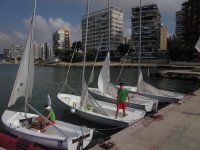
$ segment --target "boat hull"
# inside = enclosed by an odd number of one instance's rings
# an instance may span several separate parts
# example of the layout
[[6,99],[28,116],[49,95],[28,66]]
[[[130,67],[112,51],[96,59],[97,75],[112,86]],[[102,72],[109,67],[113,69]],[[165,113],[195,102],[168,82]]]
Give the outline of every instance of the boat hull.
[[[56,149],[76,149],[80,146],[80,142],[76,140],[79,137],[71,137],[67,138],[63,136],[59,136],[52,134],[52,135],[40,133],[36,132],[38,131],[33,131],[19,125],[18,125],[17,121],[15,122],[11,122],[13,117],[14,116],[19,117],[23,117],[24,115],[24,113],[20,112],[16,112],[8,110],[6,110],[3,115],[2,117],[2,121],[7,131],[16,136],[27,140],[33,143],[37,143],[44,146],[45,147]],[[85,147],[90,143],[93,133],[93,131],[92,130],[89,134],[90,136],[84,139],[83,142],[83,147]],[[27,114],[28,119],[30,117],[36,116],[33,114]],[[75,125],[70,124],[70,126],[74,126],[75,128]],[[63,123],[67,126],[69,124],[65,123]],[[64,132],[61,128],[61,130],[64,134]]]
[[[131,102],[130,101],[130,105],[127,101],[126,104],[127,106],[133,108],[143,110],[149,112],[153,111],[156,112],[157,110],[158,104],[158,100],[154,99],[145,98],[147,99],[144,98],[146,97],[135,95],[136,94],[132,95],[131,99],[133,99],[133,101],[137,101],[137,103]],[[100,90],[96,88],[88,88],[89,95],[90,93],[91,95],[94,99],[95,99],[106,102],[116,104],[116,98],[109,96],[101,94]],[[148,99],[150,100],[147,100]]]
[[146,92],[138,92],[136,87],[126,86],[128,87],[124,86],[126,88],[128,89],[126,90],[130,90],[129,91],[134,93],[140,95],[154,99],[157,99],[159,103],[171,103],[177,101],[181,99],[186,95],[183,94],[174,92],[161,90],[158,89],[160,93],[167,93],[167,95],[165,96],[156,95],[150,94]]
[[[61,100],[65,105],[67,110],[72,111],[70,110],[75,109],[75,113],[74,114],[80,117],[90,121],[104,125],[119,127],[126,127],[134,123],[140,119],[144,117],[145,113],[145,112],[141,110],[136,110],[141,114],[139,114],[140,116],[135,119],[129,119],[125,120],[121,119],[115,119],[114,115],[112,118],[108,116],[100,115],[102,114],[95,114],[91,112],[87,112],[82,110],[79,108],[74,107],[70,105],[69,104],[69,103],[65,101],[63,97],[74,97],[76,99],[80,97],[78,96],[66,94],[61,94],[60,92],[57,96],[59,100]],[[105,103],[104,105],[114,105],[112,104],[103,102]],[[127,108],[127,111],[132,109],[134,108]],[[116,106],[115,105],[115,110],[116,110]],[[100,101],[95,100],[98,102]],[[114,108],[113,106],[112,107]]]

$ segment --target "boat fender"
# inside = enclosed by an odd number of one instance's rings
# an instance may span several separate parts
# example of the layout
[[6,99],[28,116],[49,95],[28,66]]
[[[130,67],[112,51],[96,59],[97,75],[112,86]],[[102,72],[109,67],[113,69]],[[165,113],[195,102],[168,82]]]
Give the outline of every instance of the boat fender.
[[75,114],[76,110],[73,108],[71,108],[70,112],[74,114]]

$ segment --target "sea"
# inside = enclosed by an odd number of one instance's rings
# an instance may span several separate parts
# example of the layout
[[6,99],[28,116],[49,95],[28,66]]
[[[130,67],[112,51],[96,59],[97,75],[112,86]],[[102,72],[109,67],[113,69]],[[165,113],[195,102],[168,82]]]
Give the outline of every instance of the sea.
[[[52,102],[52,106],[56,114],[56,118],[59,120],[82,126],[86,126],[95,129],[95,133],[93,139],[87,150],[97,144],[99,144],[110,138],[111,135],[117,133],[124,128],[116,128],[103,125],[88,121],[77,116],[66,110],[65,105],[57,99],[57,94],[60,92],[71,93],[75,94],[80,95],[81,91],[82,69],[81,67],[71,67],[67,80],[66,76],[69,67],[58,67],[40,66],[36,66],[35,69],[34,87],[33,88],[32,98],[30,100],[31,105],[39,111],[42,112],[43,107],[47,102],[47,94],[49,94],[51,98]],[[187,93],[191,93],[200,87],[200,84],[196,81],[177,80],[155,77],[148,77],[147,74],[148,71],[147,68],[142,68],[143,76],[144,80],[154,86],[160,89],[179,92],[189,94]],[[19,65],[17,64],[0,64],[0,117],[2,115],[7,106],[12,90],[16,76]],[[138,69],[133,67],[125,67],[123,70],[117,83],[123,82],[125,85],[129,85],[136,86],[137,82],[138,74]],[[121,67],[111,67],[110,75],[112,83],[116,83]],[[22,111],[24,110],[24,102],[22,98],[20,98],[13,107],[12,109]],[[97,87],[98,74],[99,74],[101,67],[96,67],[94,71],[94,82],[89,85],[92,87]],[[91,73],[92,67],[86,67],[85,74],[85,80],[88,81]],[[165,68],[149,68],[150,73],[154,73]],[[6,132],[3,127],[2,123],[0,121],[0,132]]]

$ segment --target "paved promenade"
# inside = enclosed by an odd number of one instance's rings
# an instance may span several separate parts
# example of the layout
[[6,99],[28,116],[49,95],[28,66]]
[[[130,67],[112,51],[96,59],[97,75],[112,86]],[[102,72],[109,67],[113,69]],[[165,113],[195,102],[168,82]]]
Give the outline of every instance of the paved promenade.
[[[146,117],[135,124],[115,134],[111,137],[110,141],[114,146],[110,149],[115,150],[200,150],[200,88],[192,95],[187,95],[184,99],[180,101],[180,104],[171,104],[166,107],[162,109],[153,117]],[[93,150],[100,150],[104,149],[98,146],[91,149]]]

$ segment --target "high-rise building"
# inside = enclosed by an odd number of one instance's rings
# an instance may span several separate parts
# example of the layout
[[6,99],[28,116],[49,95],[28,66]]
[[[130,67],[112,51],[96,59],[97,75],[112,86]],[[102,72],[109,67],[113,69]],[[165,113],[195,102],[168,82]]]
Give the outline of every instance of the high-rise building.
[[163,25],[161,26],[160,37],[160,51],[165,50],[167,50],[167,27]]
[[[117,50],[117,48],[123,40],[123,11],[119,9],[114,7],[110,7],[110,9],[107,8],[93,13],[89,14],[88,24],[87,43],[87,48],[90,49],[95,49],[97,50],[101,42],[101,46],[100,50],[103,51],[108,51],[109,49],[109,35],[110,37],[110,50],[113,51]],[[83,48],[85,44],[86,28],[86,24],[87,16],[83,16],[82,19],[82,44]],[[109,29],[109,24],[110,24],[110,28]],[[110,14],[110,17],[109,18],[109,14]],[[110,13],[109,13],[109,9],[110,11]]]
[[34,59],[39,59],[40,58],[39,55],[39,46],[37,42],[33,42],[33,46],[34,54]]
[[59,49],[70,50],[70,29],[66,27],[65,27],[63,28],[62,28],[58,30],[54,33],[53,34],[53,48],[54,50]]
[[179,11],[177,12],[176,13],[176,36],[179,40],[183,40],[183,29],[184,25],[183,27],[184,23],[184,20],[183,11]]
[[[150,5],[146,5],[142,6],[141,11],[142,9],[141,16],[141,58],[144,59],[153,59],[157,58],[156,55],[160,47],[160,26],[161,28],[160,14],[159,10],[156,4],[152,4]],[[140,49],[140,7],[134,7],[136,8],[132,8],[132,33],[133,49],[133,53],[132,53],[134,58],[138,58]]]
[[11,52],[10,55],[11,53],[10,57],[14,59],[21,58],[23,54],[23,47],[18,45],[12,45],[10,49]]
[[183,22],[183,33],[184,45],[186,49],[194,49],[194,47],[200,36],[200,0],[188,0],[188,1],[183,3],[182,5],[183,17],[184,17]]

